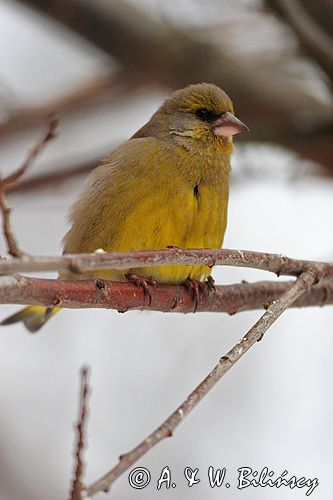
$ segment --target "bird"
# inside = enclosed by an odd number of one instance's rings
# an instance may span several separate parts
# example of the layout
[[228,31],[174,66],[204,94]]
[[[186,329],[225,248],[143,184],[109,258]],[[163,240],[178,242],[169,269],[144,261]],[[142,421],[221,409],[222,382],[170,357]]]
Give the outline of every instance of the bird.
[[[108,252],[159,249],[168,247],[191,248],[218,248],[222,246],[227,222],[230,164],[233,147],[233,135],[250,129],[235,116],[232,100],[224,91],[213,83],[198,83],[175,91],[131,138],[114,149],[91,173],[81,194],[71,209],[69,217],[70,227],[63,240],[63,250],[64,254],[90,253],[100,249]],[[105,279],[123,281],[131,278],[144,285],[146,276],[161,284],[202,283],[210,276],[212,268],[204,265],[170,265],[123,270],[108,269],[85,272],[79,279]],[[56,307],[28,306],[1,322],[6,325],[22,321],[29,331],[36,332],[61,308]],[[77,275],[67,272],[60,272],[59,279],[78,279]]]

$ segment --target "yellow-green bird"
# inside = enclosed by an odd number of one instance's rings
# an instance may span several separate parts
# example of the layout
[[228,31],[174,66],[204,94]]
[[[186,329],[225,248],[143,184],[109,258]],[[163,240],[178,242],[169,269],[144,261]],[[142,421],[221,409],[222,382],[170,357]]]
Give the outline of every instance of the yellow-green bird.
[[[226,93],[214,84],[203,83],[188,86],[173,93],[153,115],[149,121],[128,140],[111,152],[90,175],[85,188],[71,210],[69,219],[71,226],[64,238],[64,253],[89,253],[101,248],[108,252],[160,249],[170,246],[185,248],[221,248],[227,221],[228,191],[231,155],[233,151],[232,135],[249,129],[234,114],[232,102]],[[173,284],[182,283],[187,279],[206,280],[212,269],[206,266],[188,266],[176,265],[124,270],[97,270],[85,273],[81,278],[103,278],[113,280],[124,280],[127,273],[153,276],[158,283]],[[21,320],[30,331],[36,331],[60,309],[29,306],[1,322],[7,325]],[[60,279],[78,278],[66,273],[60,273]]]

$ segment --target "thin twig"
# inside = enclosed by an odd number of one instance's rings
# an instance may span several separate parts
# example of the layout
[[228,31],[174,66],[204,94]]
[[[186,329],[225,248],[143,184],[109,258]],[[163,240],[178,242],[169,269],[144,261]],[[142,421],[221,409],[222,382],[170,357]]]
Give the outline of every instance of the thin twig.
[[77,439],[74,457],[76,462],[75,471],[70,493],[70,500],[81,500],[84,487],[83,483],[84,469],[83,453],[86,446],[85,439],[85,427],[88,410],[87,405],[87,397],[88,399],[90,389],[88,384],[89,370],[88,366],[82,366],[80,374],[81,379],[80,404],[79,417],[76,425],[77,433]]
[[154,446],[166,437],[170,437],[181,422],[188,415],[216,384],[255,343],[261,339],[267,330],[289,306],[299,298],[317,279],[316,275],[311,272],[306,272],[299,276],[296,280],[281,297],[272,303],[264,314],[256,323],[225,356],[221,357],[218,363],[202,382],[196,387],[182,404],[154,431],[131,451],[121,456],[118,464],[101,478],[93,483],[87,488],[86,493],[90,497],[101,491],[107,491],[116,479],[132,466],[136,462]]
[[10,216],[11,210],[7,204],[6,195],[6,191],[9,187],[17,182],[25,173],[42,150],[47,143],[48,142],[55,137],[55,131],[58,124],[58,118],[52,117],[49,122],[48,127],[46,132],[38,142],[35,147],[32,148],[23,164],[16,171],[4,178],[0,179],[0,210],[2,213],[3,231],[7,245],[8,253],[14,257],[22,257],[23,253],[20,249],[17,242],[11,227]]
[[[81,308],[101,308],[114,309],[120,312],[125,312],[131,310],[145,310],[165,312],[190,313],[194,310],[193,294],[185,285],[157,285],[150,288],[151,300],[149,306],[146,296],[142,287],[138,287],[131,283],[102,280],[87,280],[79,281],[30,278],[18,275],[0,277],[0,304],[23,304],[76,309]],[[246,283],[218,286],[207,294],[202,294],[196,308],[196,312],[225,312],[229,314],[233,314],[243,311],[266,308],[271,302],[275,300],[291,286],[291,281],[264,281],[253,283]],[[321,280],[319,284],[314,286],[292,305],[296,307],[322,306],[333,304],[333,280]]]
[[0,189],[2,190],[6,188],[10,185],[15,183],[18,179],[22,177],[45,146],[48,142],[56,137],[56,129],[58,125],[59,120],[55,116],[51,116],[50,120],[46,131],[38,142],[30,151],[26,159],[21,166],[15,171],[11,174],[4,178],[0,180]]
[[333,276],[333,264],[307,260],[302,260],[290,258],[285,255],[242,250],[224,249],[182,249],[173,247],[162,250],[151,250],[127,252],[80,254],[67,254],[57,257],[35,256],[25,255],[20,258],[0,261],[0,274],[11,274],[16,272],[53,271],[68,272],[68,278],[80,277],[80,274],[97,269],[119,269],[140,268],[149,266],[172,265],[205,265],[209,267],[220,266],[242,267],[265,270],[280,275],[297,277],[303,272],[315,268],[320,272],[323,278],[329,278]]
[[0,190],[0,210],[2,214],[2,222],[3,234],[5,238],[7,245],[7,249],[9,254],[14,257],[19,257],[23,256],[23,252],[19,249],[17,241],[11,228],[10,213],[11,215],[11,208],[8,206],[6,196],[3,190]]

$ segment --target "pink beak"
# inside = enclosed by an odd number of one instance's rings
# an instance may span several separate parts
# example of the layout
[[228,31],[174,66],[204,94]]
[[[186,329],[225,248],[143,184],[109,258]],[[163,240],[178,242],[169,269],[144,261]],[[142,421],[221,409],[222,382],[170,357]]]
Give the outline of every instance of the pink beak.
[[244,131],[249,131],[249,128],[242,122],[231,113],[229,112],[224,113],[218,118],[213,122],[214,134],[220,136],[229,137]]

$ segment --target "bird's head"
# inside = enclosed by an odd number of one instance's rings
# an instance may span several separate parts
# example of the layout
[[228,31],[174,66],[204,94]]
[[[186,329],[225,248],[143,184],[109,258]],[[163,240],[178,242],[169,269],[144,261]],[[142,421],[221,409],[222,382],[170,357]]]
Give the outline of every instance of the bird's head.
[[203,83],[188,86],[173,93],[169,99],[164,103],[158,113],[164,113],[169,134],[173,136],[176,141],[186,147],[191,148],[197,143],[202,144],[204,142],[208,147],[213,143],[217,143],[227,148],[229,144],[232,148],[232,136],[243,131],[249,130],[247,126],[234,116],[233,106],[231,100],[226,93],[214,84]]

